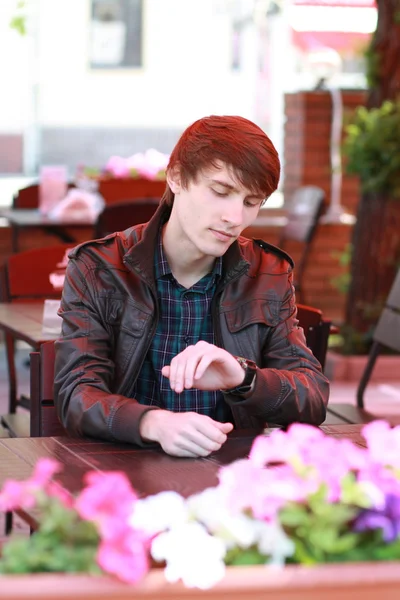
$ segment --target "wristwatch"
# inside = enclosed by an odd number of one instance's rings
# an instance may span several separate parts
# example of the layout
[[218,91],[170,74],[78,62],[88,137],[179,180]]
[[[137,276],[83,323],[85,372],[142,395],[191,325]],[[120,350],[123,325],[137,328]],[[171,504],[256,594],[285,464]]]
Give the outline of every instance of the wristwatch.
[[257,366],[255,362],[249,359],[243,358],[245,357],[235,356],[235,358],[241,366],[245,372],[245,376],[243,381],[240,385],[233,388],[221,390],[224,394],[239,396],[247,394],[251,389],[255,379],[257,370]]

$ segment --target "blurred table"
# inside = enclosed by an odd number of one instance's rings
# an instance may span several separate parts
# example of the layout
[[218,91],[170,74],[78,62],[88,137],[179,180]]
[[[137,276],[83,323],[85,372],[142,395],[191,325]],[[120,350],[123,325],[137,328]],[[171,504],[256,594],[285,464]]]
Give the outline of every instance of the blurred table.
[[44,331],[42,324],[44,302],[42,300],[34,302],[24,302],[0,303],[0,329],[8,333],[16,340],[22,340],[32,347],[33,349],[38,350],[41,344],[47,341],[51,341],[57,338],[59,334]]
[[63,242],[68,243],[73,243],[77,242],[76,238],[69,232],[66,229],[71,227],[76,228],[82,228],[93,227],[94,223],[88,219],[65,218],[61,219],[52,219],[40,213],[38,209],[10,209],[1,211],[0,216],[7,220],[12,229],[12,249],[14,253],[18,252],[18,235],[20,229],[35,228],[39,228],[53,234]]

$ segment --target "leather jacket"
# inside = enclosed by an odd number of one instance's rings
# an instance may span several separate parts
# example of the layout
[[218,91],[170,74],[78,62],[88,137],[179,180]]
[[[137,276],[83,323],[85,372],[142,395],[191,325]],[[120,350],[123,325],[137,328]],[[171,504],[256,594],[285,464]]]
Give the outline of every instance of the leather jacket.
[[[168,219],[170,209],[162,203],[150,221],[110,235],[102,239],[85,242],[72,250],[69,257],[60,310],[63,321],[61,338],[56,342],[55,403],[59,417],[65,428],[73,434],[140,444],[139,424],[142,416],[154,407],[142,405],[130,396],[156,329],[159,314],[154,276],[154,254],[157,237],[162,223]],[[231,407],[235,427],[261,429],[269,423],[286,425],[296,421],[318,425],[324,421],[330,385],[321,371],[320,365],[306,345],[303,331],[298,325],[292,277],[293,260],[283,251],[260,240],[250,240],[241,236],[228,250],[223,258],[223,273],[212,302],[212,314],[217,344],[233,354],[251,359],[258,365],[255,387],[247,399],[224,394],[224,399]]]

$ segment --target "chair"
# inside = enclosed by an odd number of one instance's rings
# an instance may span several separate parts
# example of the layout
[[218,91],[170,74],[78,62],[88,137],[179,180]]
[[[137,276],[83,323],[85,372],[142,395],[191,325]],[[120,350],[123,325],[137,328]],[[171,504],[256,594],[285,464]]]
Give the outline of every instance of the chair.
[[400,268],[396,276],[387,299],[385,306],[381,314],[376,327],[373,333],[373,343],[369,353],[369,357],[357,390],[357,405],[360,409],[364,409],[364,392],[370,378],[377,359],[383,348],[386,347],[398,352],[400,352]]
[[[59,299],[61,295],[61,289],[55,290],[49,278],[51,274],[62,274],[65,269],[58,266],[63,263],[66,253],[72,246],[64,244],[34,249],[12,255],[7,259],[0,269],[0,301],[5,302],[16,302],[37,301],[47,299]],[[8,415],[2,415],[2,423],[18,436],[13,426],[16,425],[16,411],[18,404],[29,409],[29,398],[17,399],[17,382],[15,364],[15,339],[8,331],[5,335],[6,353],[9,381],[9,402]]]
[[146,199],[126,201],[104,206],[105,207],[98,217],[94,227],[94,234],[95,238],[100,238],[116,231],[121,231],[131,226],[149,221],[159,206],[159,200],[152,198]]
[[288,207],[287,218],[287,224],[283,227],[278,244],[284,250],[287,246],[288,242],[293,241],[302,243],[302,251],[295,270],[295,282],[296,296],[300,302],[305,302],[305,297],[303,283],[304,275],[312,242],[315,236],[317,226],[323,210],[325,195],[324,191],[318,187],[309,185],[301,187],[296,190],[292,197]]
[[297,316],[300,326],[303,328],[307,344],[307,345],[321,364],[322,369],[324,369],[328,344],[328,340],[331,330],[331,321],[323,319],[322,312],[318,309],[304,305],[298,303],[297,307],[298,311]]
[[66,431],[60,422],[58,418],[54,404],[54,396],[53,392],[55,353],[54,342],[46,342],[40,347],[40,351],[30,353],[30,385],[31,407],[30,433],[31,437],[49,437],[54,436],[67,435]]

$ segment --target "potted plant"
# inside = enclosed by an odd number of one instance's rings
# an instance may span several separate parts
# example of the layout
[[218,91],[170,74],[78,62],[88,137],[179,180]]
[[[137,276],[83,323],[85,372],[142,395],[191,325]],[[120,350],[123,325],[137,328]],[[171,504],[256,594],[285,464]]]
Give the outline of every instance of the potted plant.
[[[385,421],[376,421],[363,427],[366,448],[359,446],[347,439],[337,439],[312,426],[294,423],[287,431],[276,429],[268,436],[260,436],[255,439],[248,458],[236,461],[220,469],[218,485],[186,498],[169,490],[146,498],[138,498],[124,474],[116,472],[88,472],[84,488],[77,497],[72,497],[54,479],[60,467],[57,462],[46,459],[38,462],[32,476],[26,481],[7,481],[0,494],[0,510],[36,509],[39,526],[31,537],[12,540],[4,545],[0,565],[0,598],[4,589],[21,589],[21,578],[9,579],[10,574],[67,573],[68,577],[62,587],[81,574],[102,578],[103,590],[114,577],[140,588],[150,576],[162,598],[169,583],[207,590],[219,585],[234,591],[232,583],[239,568],[252,566],[254,570],[245,573],[271,592],[292,578],[300,593],[305,579],[309,587],[340,586],[340,581],[333,582],[326,564],[400,560],[400,427],[392,428]],[[46,587],[46,575],[28,582],[39,587],[41,595]],[[165,586],[161,581],[161,572],[155,577],[151,568],[158,563],[164,570]],[[241,582],[244,595],[251,598],[252,580],[245,582]],[[389,580],[394,590],[400,593],[400,575]],[[183,597],[182,588],[168,592],[171,597]],[[376,578],[379,571],[371,564],[368,568]],[[121,588],[115,585],[114,591],[122,598]],[[313,567],[314,573],[309,575],[304,567]],[[310,597],[299,593],[298,598]]]
[[[347,295],[352,281],[349,271],[353,260],[365,265],[356,271],[365,280],[373,269],[382,276],[382,283],[395,274],[400,263],[400,101],[386,100],[378,107],[368,108],[361,106],[357,108],[346,126],[343,153],[346,158],[346,172],[359,175],[363,196],[363,203],[358,215],[358,222],[353,244],[349,244],[338,257],[344,273],[331,282],[334,287]],[[348,295],[348,306],[345,323],[340,329],[340,335],[332,341],[333,355],[331,351],[327,358],[327,373],[333,380],[342,379],[359,380],[366,364],[366,357],[372,343],[372,333],[386,301],[386,291],[379,293],[380,281],[375,278],[369,283],[370,297],[366,294],[360,299]],[[389,381],[398,379],[399,360],[388,350],[388,355],[379,360],[373,374],[376,379]],[[361,235],[369,238],[365,247],[369,249],[370,255],[362,257],[353,255],[354,242],[358,242]],[[377,227],[377,231],[362,225],[365,219],[370,220],[371,214],[376,216],[372,221]],[[387,229],[382,224],[386,218],[388,222]],[[365,285],[365,281],[359,281],[359,285]],[[382,240],[382,229],[386,238]],[[353,293],[356,286],[352,284]]]

